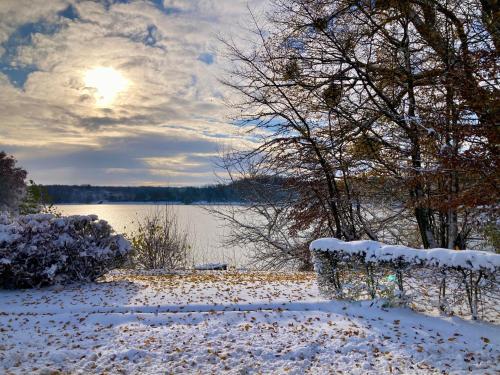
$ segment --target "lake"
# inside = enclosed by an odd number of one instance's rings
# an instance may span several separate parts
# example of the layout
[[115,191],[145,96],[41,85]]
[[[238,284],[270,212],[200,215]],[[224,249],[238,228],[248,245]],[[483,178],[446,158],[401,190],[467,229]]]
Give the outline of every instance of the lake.
[[[189,261],[191,265],[222,262],[239,268],[247,266],[249,260],[243,247],[224,246],[224,238],[229,234],[230,230],[222,219],[215,217],[205,210],[206,206],[169,204],[169,208],[177,215],[179,225],[181,229],[186,229],[190,235],[191,244],[193,249]],[[94,214],[109,222],[116,232],[129,234],[136,229],[134,222],[157,209],[162,209],[164,205],[158,204],[137,204],[133,203],[121,204],[61,204],[54,207],[64,215],[83,215]]]

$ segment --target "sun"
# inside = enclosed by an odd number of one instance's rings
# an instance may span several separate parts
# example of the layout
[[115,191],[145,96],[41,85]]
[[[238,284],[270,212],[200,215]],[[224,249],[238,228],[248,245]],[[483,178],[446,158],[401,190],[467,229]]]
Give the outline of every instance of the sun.
[[129,86],[129,81],[118,71],[111,67],[96,67],[85,72],[84,79],[84,83],[86,87],[92,89],[94,93],[94,97],[97,105],[101,107],[108,107],[114,102],[119,93],[123,92]]

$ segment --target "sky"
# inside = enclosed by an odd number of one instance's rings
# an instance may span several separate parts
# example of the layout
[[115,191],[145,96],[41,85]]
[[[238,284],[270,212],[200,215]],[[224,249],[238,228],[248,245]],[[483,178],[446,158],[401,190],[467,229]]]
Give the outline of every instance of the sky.
[[219,37],[243,37],[250,17],[249,9],[257,13],[262,12],[264,0],[114,0],[88,1],[66,0],[0,0],[0,149],[14,156],[35,182],[43,184],[144,185],[171,186],[202,185],[215,182],[218,172],[215,162],[222,149],[250,147],[255,140],[231,122],[231,111],[226,99],[235,95],[219,82],[229,67]]

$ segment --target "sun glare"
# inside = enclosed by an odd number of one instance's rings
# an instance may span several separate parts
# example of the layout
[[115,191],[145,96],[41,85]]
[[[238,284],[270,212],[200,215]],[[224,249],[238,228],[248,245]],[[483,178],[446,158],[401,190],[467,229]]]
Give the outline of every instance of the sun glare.
[[113,68],[109,67],[98,67],[87,71],[85,74],[84,79],[85,86],[94,90],[94,97],[97,105],[103,107],[110,106],[114,101],[119,93],[125,90],[130,82],[119,72]]

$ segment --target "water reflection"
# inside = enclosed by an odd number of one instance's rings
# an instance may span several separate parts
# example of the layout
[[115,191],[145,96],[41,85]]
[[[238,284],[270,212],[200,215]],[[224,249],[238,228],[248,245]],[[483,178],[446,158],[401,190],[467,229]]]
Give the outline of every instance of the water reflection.
[[[192,265],[204,263],[221,262],[226,263],[231,266],[244,267],[248,261],[243,248],[223,245],[224,239],[229,233],[229,229],[222,220],[215,217],[205,210],[203,206],[189,205],[168,205],[177,215],[179,226],[188,230],[193,250],[189,261]],[[64,215],[79,215],[96,214],[100,218],[108,221],[117,232],[131,234],[136,228],[136,221],[156,209],[161,209],[163,205],[147,204],[70,204],[66,205],[58,205],[56,209]]]

